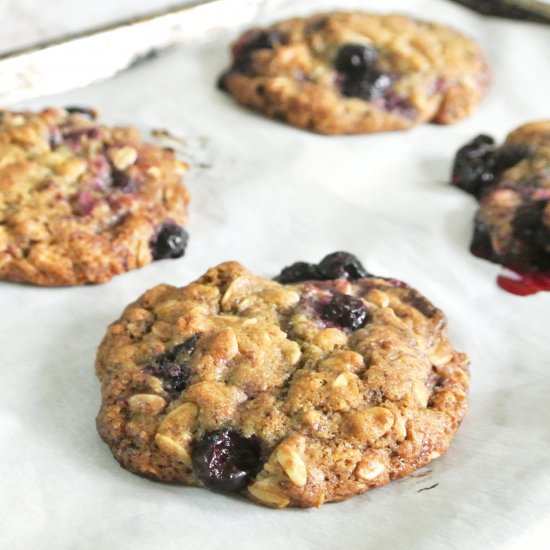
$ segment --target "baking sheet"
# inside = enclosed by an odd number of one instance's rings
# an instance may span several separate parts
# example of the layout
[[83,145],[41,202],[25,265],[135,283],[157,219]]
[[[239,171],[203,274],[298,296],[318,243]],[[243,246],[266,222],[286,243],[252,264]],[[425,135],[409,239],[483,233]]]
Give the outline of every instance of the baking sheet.
[[0,35],[0,53],[10,51],[69,34],[108,24],[134,16],[143,15],[174,6],[189,4],[194,0],[117,0],[113,2],[77,0],[47,0],[47,10],[40,9],[43,0],[0,0],[0,21],[10,23],[3,25]]
[[[270,19],[342,6],[385,11],[397,10],[449,23],[477,38],[490,56],[496,77],[490,94],[474,116],[452,127],[425,126],[409,132],[357,137],[323,137],[296,130],[245,111],[212,86],[227,61],[227,42],[238,33],[234,28],[213,42],[186,46],[109,81],[58,96],[36,100],[24,106],[79,104],[98,106],[108,123],[136,123],[145,128],[167,128],[187,141],[182,151],[193,167],[186,182],[192,194],[189,250],[182,260],[159,262],[99,286],[48,290],[0,282],[1,319],[0,420],[2,488],[0,492],[0,544],[3,548],[150,549],[336,549],[547,548],[550,529],[550,413],[549,292],[522,299],[503,292],[494,283],[499,267],[472,257],[467,250],[475,204],[472,198],[446,185],[451,157],[458,146],[480,131],[502,139],[507,131],[528,120],[548,118],[550,28],[485,18],[442,0],[332,1],[295,1]],[[95,432],[94,420],[101,400],[93,370],[94,354],[108,324],[144,290],[162,281],[182,286],[223,260],[237,259],[259,274],[271,276],[294,260],[318,261],[326,252],[348,249],[363,259],[369,271],[406,280],[428,296],[447,313],[452,341],[472,359],[471,408],[447,455],[428,466],[424,476],[410,477],[342,503],[311,510],[268,510],[239,498],[148,481],[121,470]]]

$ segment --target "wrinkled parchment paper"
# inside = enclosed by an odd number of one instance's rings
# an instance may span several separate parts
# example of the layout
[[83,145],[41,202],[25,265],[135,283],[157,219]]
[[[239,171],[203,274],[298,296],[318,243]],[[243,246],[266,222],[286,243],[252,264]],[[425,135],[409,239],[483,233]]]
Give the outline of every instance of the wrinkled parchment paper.
[[[550,535],[550,293],[521,298],[502,292],[494,282],[499,267],[472,257],[467,250],[475,204],[472,198],[446,185],[451,158],[458,146],[479,132],[489,132],[499,139],[521,122],[550,117],[549,27],[484,18],[443,0],[331,1],[293,1],[269,19],[343,6],[386,11],[396,10],[449,23],[475,37],[489,54],[494,70],[494,86],[474,117],[452,127],[424,126],[409,132],[355,137],[323,137],[296,130],[243,110],[213,87],[217,75],[227,62],[227,45],[239,29],[230,29],[213,42],[183,46],[111,80],[55,97],[38,99],[25,105],[98,105],[105,120],[113,124],[137,124],[144,129],[167,128],[186,143],[173,143],[193,167],[186,182],[192,194],[189,250],[182,260],[159,262],[99,286],[48,290],[0,282],[0,477],[0,547],[14,549],[274,549],[433,549],[548,548]],[[144,290],[160,282],[184,285],[221,261],[234,259],[269,277],[294,260],[318,261],[328,251],[348,249],[363,259],[369,271],[406,280],[428,296],[447,313],[452,341],[472,358],[471,408],[447,455],[428,466],[425,476],[413,476],[342,503],[311,510],[269,510],[235,497],[220,496],[203,490],[155,483],[121,470],[95,432],[94,420],[101,400],[93,369],[95,351],[109,323]]]

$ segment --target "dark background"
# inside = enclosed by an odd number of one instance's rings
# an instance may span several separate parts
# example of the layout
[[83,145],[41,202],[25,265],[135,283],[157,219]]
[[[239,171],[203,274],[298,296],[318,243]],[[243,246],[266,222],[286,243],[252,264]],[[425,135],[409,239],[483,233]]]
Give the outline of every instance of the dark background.
[[550,6],[542,4],[534,9],[530,3],[522,0],[450,0],[456,3],[466,6],[476,11],[484,14],[518,19],[550,24]]

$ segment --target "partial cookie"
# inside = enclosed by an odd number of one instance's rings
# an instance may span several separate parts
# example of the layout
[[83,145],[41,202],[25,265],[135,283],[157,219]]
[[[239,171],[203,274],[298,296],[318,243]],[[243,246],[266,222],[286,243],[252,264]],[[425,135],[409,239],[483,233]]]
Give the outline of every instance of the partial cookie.
[[468,382],[467,357],[454,349],[447,339],[444,314],[404,282],[368,275],[356,258],[346,253],[334,253],[317,265],[298,263],[282,271],[278,282],[253,275],[238,263],[223,263],[182,289],[160,284],[127,307],[119,320],[110,326],[97,353],[96,372],[102,383],[102,405],[97,420],[98,431],[124,469],[153,478],[241,494],[264,505],[279,508],[288,506],[309,507],[349,498],[420,468],[445,452],[466,411]]
[[144,143],[135,128],[111,128],[97,123],[95,111],[81,108],[54,109],[50,108],[37,113],[0,111],[0,279],[51,286],[101,283],[110,280],[113,276],[145,265],[156,259],[181,256],[184,252],[188,236],[182,226],[186,223],[189,194],[180,181],[188,166],[176,159],[172,150]]
[[484,95],[490,79],[486,58],[474,41],[447,26],[420,21],[401,15],[384,15],[355,12],[335,12],[284,21],[263,29],[255,28],[242,35],[232,48],[232,65],[221,77],[219,85],[240,103],[289,124],[324,134],[358,134],[411,128],[424,122],[451,124],[471,114]]
[[455,159],[452,176],[452,183],[476,197],[480,204],[475,220],[471,251],[475,255],[506,266],[521,274],[539,274],[540,284],[546,279],[546,286],[550,289],[550,213],[550,121],[527,124],[510,133],[503,145],[499,147],[490,136],[480,135],[459,150]]

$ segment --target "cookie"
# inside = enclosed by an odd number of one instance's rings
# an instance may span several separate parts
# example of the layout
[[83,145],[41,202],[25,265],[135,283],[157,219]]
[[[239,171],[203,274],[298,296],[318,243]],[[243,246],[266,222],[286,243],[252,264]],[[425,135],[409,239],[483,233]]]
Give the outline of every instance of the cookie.
[[358,134],[411,128],[425,122],[452,124],[471,114],[484,95],[490,79],[486,58],[474,41],[447,26],[425,22],[402,15],[384,15],[354,12],[334,12],[287,20],[265,28],[255,28],[242,35],[232,47],[232,65],[219,79],[219,87],[234,97],[239,103],[297,127],[325,134]]
[[[502,146],[497,146],[492,138],[486,135],[479,135],[460,149],[456,155],[452,172],[452,184],[475,196],[479,202],[479,209],[475,217],[474,230],[471,246],[472,253],[487,260],[504,265],[519,273],[528,274],[539,273],[543,279],[545,273],[550,275],[550,120],[523,125],[509,134]],[[546,277],[549,290],[550,278]]]
[[188,166],[175,158],[173,151],[143,142],[135,128],[111,128],[96,122],[96,111],[76,107],[65,109],[51,108],[38,112],[18,112],[0,111],[0,279],[40,285],[55,286],[106,282],[115,275],[149,264],[152,260],[183,255],[188,235],[182,227],[187,220],[188,192],[180,181]]
[[97,353],[96,371],[102,385],[102,404],[97,420],[98,431],[124,469],[155,479],[205,487],[222,492],[236,492],[270,507],[317,507],[326,502],[340,501],[408,474],[444,454],[467,408],[467,357],[454,349],[447,339],[444,314],[404,282],[369,275],[354,256],[342,252],[329,255],[318,265],[298,263],[284,270],[276,281],[256,276],[234,261],[212,268],[195,282],[181,288],[161,284],[142,295],[109,328]]

